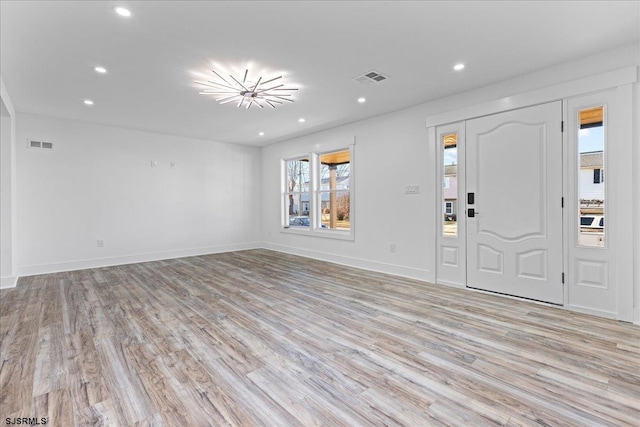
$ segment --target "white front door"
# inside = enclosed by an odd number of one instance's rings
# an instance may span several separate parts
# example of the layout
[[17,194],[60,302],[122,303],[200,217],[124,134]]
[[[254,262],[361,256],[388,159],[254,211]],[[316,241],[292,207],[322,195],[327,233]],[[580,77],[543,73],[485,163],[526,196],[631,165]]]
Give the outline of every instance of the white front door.
[[467,199],[467,286],[474,288],[558,304],[563,304],[562,268],[563,264],[562,245],[562,105],[559,101],[470,120],[466,122],[466,191],[473,199]]

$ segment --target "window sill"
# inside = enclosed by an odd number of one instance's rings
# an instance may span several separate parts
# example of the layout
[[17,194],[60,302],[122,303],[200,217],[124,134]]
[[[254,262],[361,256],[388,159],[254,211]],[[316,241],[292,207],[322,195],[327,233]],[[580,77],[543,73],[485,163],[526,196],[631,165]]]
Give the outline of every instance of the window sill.
[[340,230],[320,229],[310,229],[288,228],[284,227],[280,229],[280,233],[306,236],[333,239],[354,241],[353,230],[347,231]]

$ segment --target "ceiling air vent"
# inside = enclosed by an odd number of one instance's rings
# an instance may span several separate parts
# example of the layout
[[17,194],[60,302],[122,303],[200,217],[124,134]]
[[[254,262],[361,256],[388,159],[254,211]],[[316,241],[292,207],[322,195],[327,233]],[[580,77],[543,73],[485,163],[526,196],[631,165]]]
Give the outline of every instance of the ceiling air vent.
[[28,146],[29,148],[40,149],[51,150],[55,147],[54,146],[52,142],[41,141],[29,139],[28,142]]
[[386,80],[389,78],[388,76],[383,74],[376,71],[371,71],[359,76],[352,79],[354,80],[367,85],[376,84]]

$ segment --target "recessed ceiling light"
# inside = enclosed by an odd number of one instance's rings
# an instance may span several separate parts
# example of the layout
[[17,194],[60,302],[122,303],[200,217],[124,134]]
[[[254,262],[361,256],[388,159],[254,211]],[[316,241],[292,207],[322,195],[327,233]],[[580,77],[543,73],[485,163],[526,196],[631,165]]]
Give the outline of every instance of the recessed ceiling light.
[[117,14],[124,17],[129,17],[131,16],[131,12],[127,9],[123,7],[117,7],[114,9]]
[[366,98],[362,97],[361,97],[356,100],[360,103],[364,103],[366,102]]
[[99,66],[97,66],[93,69],[98,73],[103,74],[107,72],[106,68]]
[[298,121],[298,122],[303,123],[307,121],[303,118],[299,118]]
[[91,100],[87,99],[83,101],[85,105],[92,105],[95,103]]
[[264,136],[265,135],[264,132],[259,132],[258,136],[259,135],[260,136]]
[[456,64],[453,68],[455,69],[453,70],[459,71],[465,68],[465,65],[463,63],[460,63]]

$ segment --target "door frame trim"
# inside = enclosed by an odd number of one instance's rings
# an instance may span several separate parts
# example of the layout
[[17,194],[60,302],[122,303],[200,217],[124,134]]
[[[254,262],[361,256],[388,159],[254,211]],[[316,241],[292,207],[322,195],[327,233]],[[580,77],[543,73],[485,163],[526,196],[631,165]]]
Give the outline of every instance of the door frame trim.
[[463,107],[439,114],[428,116],[426,120],[426,127],[428,128],[512,110],[536,105],[593,92],[609,89],[638,81],[638,66],[631,66],[625,68],[556,85],[479,104]]
[[[638,81],[639,67],[635,65],[612,71],[536,89],[491,101],[471,105],[455,107],[450,111],[425,117],[428,136],[428,149],[433,158],[437,157],[436,127],[480,117],[555,101],[563,101],[563,121],[567,121],[566,105],[569,98],[585,95],[596,92],[614,89],[616,93],[616,100],[621,116],[618,121],[618,134],[623,145],[633,153],[634,124],[634,88]],[[618,320],[640,323],[640,307],[635,307],[634,291],[638,283],[638,273],[634,272],[633,263],[639,257],[634,252],[634,243],[640,233],[635,229],[640,226],[636,224],[631,233],[623,237],[623,245],[631,250],[624,257],[625,265],[619,261],[615,270],[615,281],[618,288],[618,303],[616,316]],[[568,253],[568,217],[565,210],[563,214],[563,263],[566,280],[569,264]],[[638,188],[629,188],[627,192],[630,198],[622,204],[632,212],[636,203],[632,199],[639,192]],[[631,155],[623,160],[628,169],[624,174],[632,182],[635,175],[633,171],[634,161]],[[567,305],[569,300],[568,287],[565,279],[564,291],[565,295],[563,308],[570,310],[583,311]],[[563,142],[563,155],[566,159],[568,137],[566,131],[562,134]],[[563,168],[563,194],[567,196],[568,185],[565,168]],[[434,259],[434,281],[437,281],[437,260]],[[432,171],[432,178],[436,178],[436,172]],[[437,239],[433,240],[437,250]],[[436,206],[441,202],[437,199]],[[432,227],[437,228],[437,222]]]

